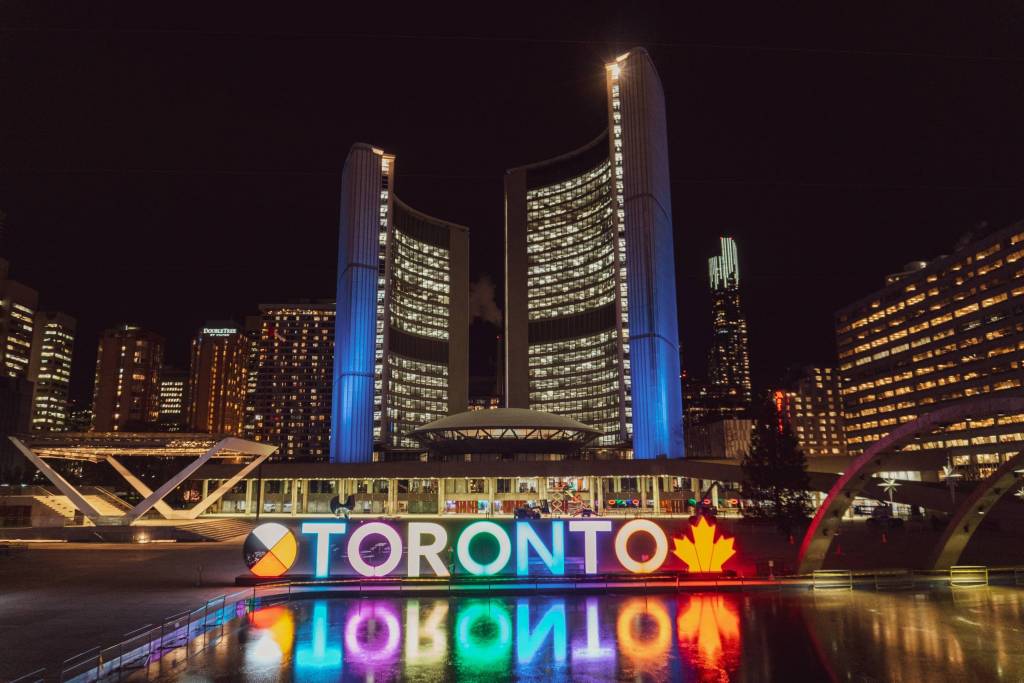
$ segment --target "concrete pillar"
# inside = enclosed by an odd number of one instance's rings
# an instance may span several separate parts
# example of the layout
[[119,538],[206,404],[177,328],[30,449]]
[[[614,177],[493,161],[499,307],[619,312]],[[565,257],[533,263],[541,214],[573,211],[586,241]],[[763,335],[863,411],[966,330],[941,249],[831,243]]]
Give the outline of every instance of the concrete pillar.
[[437,482],[437,513],[442,515],[445,511],[445,480],[440,478],[436,480]]
[[294,478],[289,480],[290,490],[291,508],[289,513],[293,516],[297,514],[298,496],[298,490],[299,480]]
[[389,479],[388,481],[387,514],[394,515],[398,513],[397,496],[397,479]]
[[653,509],[654,514],[661,514],[660,497],[660,491],[659,491],[662,477],[656,476],[651,478],[652,485]]
[[637,477],[639,491],[640,507],[640,512],[646,515],[647,505],[647,485],[650,478],[645,476]]
[[245,507],[246,515],[255,514],[255,509],[253,501],[253,497],[254,481],[251,479],[246,479]]
[[309,494],[310,480],[302,480],[301,512],[306,515],[309,511]]
[[711,496],[712,504],[716,509],[719,505],[719,486],[714,486],[711,490]]
[[494,513],[494,502],[496,498],[497,491],[496,490],[496,478],[492,477],[485,478],[485,486],[487,494],[488,504],[488,514],[491,515]]

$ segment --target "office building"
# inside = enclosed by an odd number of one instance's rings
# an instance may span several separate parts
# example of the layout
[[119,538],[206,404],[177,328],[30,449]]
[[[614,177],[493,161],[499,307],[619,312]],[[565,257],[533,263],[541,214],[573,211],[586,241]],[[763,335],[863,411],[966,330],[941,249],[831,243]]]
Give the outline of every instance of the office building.
[[247,390],[247,366],[250,355],[250,342],[244,331],[234,323],[214,322],[205,325],[192,343],[189,382],[188,422],[192,431],[239,436],[243,435],[245,402]]
[[[911,263],[905,270],[887,278],[885,287],[841,309],[835,317],[848,451],[856,455],[900,425],[949,403],[986,395],[1020,394],[1024,373],[1024,253],[1024,221],[994,232],[979,231],[965,236],[951,253],[926,262]],[[948,425],[940,432],[905,446],[903,450],[937,453],[966,476],[981,476],[994,470],[1008,456],[1019,451],[1024,435],[1024,414],[1008,414]]]
[[332,462],[368,462],[378,452],[420,446],[409,434],[412,429],[450,414],[466,410],[468,398],[468,229],[415,211],[395,195],[396,157],[362,143],[352,147],[343,171],[338,258],[336,352],[334,365]]
[[711,457],[711,448],[709,430],[709,424],[716,415],[712,415],[707,383],[697,378],[690,376],[684,369],[681,374],[681,379],[683,399],[683,411],[684,433],[686,454],[688,458],[706,458]]
[[150,430],[159,424],[160,369],[163,363],[164,341],[161,336],[129,324],[103,331],[98,347],[93,402],[93,427],[96,432]]
[[27,483],[35,468],[29,463],[8,438],[9,436],[28,433],[30,429],[32,409],[32,383],[23,377],[11,377],[0,374],[0,484],[14,484]]
[[182,432],[188,430],[189,382],[189,373],[182,369],[166,366],[160,370],[158,410],[158,418],[159,430],[167,432]]
[[738,255],[735,241],[728,237],[720,237],[720,254],[709,259],[709,272],[712,313],[712,338],[708,360],[709,387],[710,397],[715,410],[725,416],[745,415],[750,408],[752,397],[747,329],[747,324],[740,305]]
[[9,265],[6,260],[0,258],[0,375],[18,378],[27,378],[31,355],[35,319],[38,307],[38,293],[31,288],[8,278]]
[[806,456],[847,455],[842,407],[841,386],[838,374],[832,368],[806,366],[796,371],[787,388],[777,389],[772,394],[780,426],[788,425]]
[[73,347],[75,338],[76,322],[71,316],[57,312],[43,312],[36,315],[28,377],[34,383],[33,392],[31,425],[32,431],[66,431],[69,427],[69,398]]
[[260,305],[260,325],[257,340],[257,356],[254,388],[248,398],[252,406],[252,440],[278,445],[279,449],[273,458],[281,460],[326,460],[329,456],[331,425],[331,376],[334,354],[335,305],[331,303]]
[[506,209],[505,358],[507,407],[533,409],[572,418],[598,430],[597,445],[620,449],[638,459],[684,455],[675,272],[664,95],[653,63],[644,49],[633,49],[605,67],[608,127],[584,147],[552,159],[508,171],[505,180]]

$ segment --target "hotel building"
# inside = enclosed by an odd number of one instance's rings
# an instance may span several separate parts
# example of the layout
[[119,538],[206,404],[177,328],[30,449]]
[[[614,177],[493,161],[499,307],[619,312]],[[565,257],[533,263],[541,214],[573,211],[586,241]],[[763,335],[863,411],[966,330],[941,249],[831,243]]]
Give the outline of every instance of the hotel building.
[[98,347],[93,402],[93,430],[102,432],[146,429],[159,423],[159,378],[163,361],[164,341],[162,337],[129,324],[103,331]]
[[778,389],[773,392],[773,398],[780,423],[788,424],[805,456],[847,455],[842,406],[841,386],[838,375],[832,368],[812,367],[802,367],[788,389]]
[[[902,272],[889,276],[883,289],[837,311],[836,327],[847,441],[850,454],[857,454],[901,424],[948,403],[983,395],[1021,392],[1024,373],[1024,224],[1018,223],[993,233],[971,235],[960,241],[953,252],[926,262],[913,262]],[[982,476],[992,471],[1011,454],[1019,451],[1024,435],[1024,414],[1009,414],[948,425],[942,431],[903,448],[945,455],[966,476]]]
[[600,431],[596,445],[631,451],[635,459],[684,456],[675,273],[665,105],[660,81],[651,59],[643,49],[633,49],[605,67],[608,127],[584,147],[552,159],[508,171],[505,178],[506,214],[505,347],[506,401],[509,408],[528,408],[572,418]]
[[63,313],[55,312],[43,312],[36,316],[28,378],[34,383],[33,392],[31,426],[33,431],[64,431],[68,429],[71,368],[76,325],[75,319]]
[[260,327],[255,342],[257,346],[255,379],[249,399],[252,415],[251,439],[279,446],[275,459],[313,461],[326,460],[329,452],[331,420],[331,371],[334,354],[335,307],[333,303],[301,303],[297,304],[260,305]]
[[188,421],[191,430],[197,432],[241,436],[243,432],[247,383],[247,367],[251,345],[243,330],[233,323],[215,323],[205,325],[192,343],[189,384]]
[[420,447],[408,434],[412,429],[468,407],[468,229],[424,214],[409,207],[394,194],[396,157],[362,143],[351,148],[342,176],[338,263],[336,350],[334,362],[332,462],[369,462],[378,452]]
[[747,324],[740,305],[738,255],[735,241],[728,237],[720,237],[721,253],[709,259],[709,273],[712,309],[712,340],[708,357],[709,391],[714,410],[723,416],[744,415],[750,408],[752,396],[747,328]]

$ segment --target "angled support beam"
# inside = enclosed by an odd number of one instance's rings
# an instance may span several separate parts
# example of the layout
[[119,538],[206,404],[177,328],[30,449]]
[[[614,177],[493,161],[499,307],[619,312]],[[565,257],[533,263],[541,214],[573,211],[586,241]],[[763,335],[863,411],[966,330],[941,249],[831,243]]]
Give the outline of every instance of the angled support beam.
[[202,500],[185,513],[187,519],[196,519],[212,505],[276,451],[277,447],[266,445],[260,445],[261,452],[248,464],[214,491],[210,493]]
[[[107,456],[106,460],[125,480],[132,487],[144,498],[152,495],[153,491],[113,456]],[[174,510],[162,500],[158,500],[154,505],[158,512],[166,519],[171,519],[174,515]]]
[[[147,496],[125,515],[128,524],[132,524],[162,500],[173,490],[203,466],[215,455],[222,450],[236,451],[247,454],[264,454],[268,456],[277,449],[272,446],[261,444],[257,444],[233,437],[227,437],[218,442],[201,456],[187,465],[177,474],[162,485],[154,492]],[[171,519],[190,519],[191,511],[172,511]]]
[[63,495],[67,497],[77,510],[94,523],[103,516],[87,502],[77,489],[30,449],[20,440],[14,436],[8,436],[13,445],[48,478]]
[[957,564],[964,549],[980,525],[1002,497],[1013,489],[1019,478],[1019,472],[1024,466],[1024,450],[1007,460],[991,475],[979,484],[962,502],[954,512],[941,538],[936,545],[929,562],[929,566],[934,569],[947,569]]

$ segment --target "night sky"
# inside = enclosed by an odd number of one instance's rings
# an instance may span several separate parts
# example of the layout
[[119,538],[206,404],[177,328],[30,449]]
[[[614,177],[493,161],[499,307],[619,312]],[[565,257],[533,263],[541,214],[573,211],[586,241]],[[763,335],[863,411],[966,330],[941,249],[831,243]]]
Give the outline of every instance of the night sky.
[[[748,10],[731,3],[680,3],[671,15],[637,3],[547,3],[537,6],[481,3],[477,12],[445,17],[435,3],[413,12],[385,2],[382,16],[359,16],[338,6],[333,13],[293,12],[285,2],[265,12],[248,5],[160,3],[170,14],[155,14],[156,3],[53,3],[0,1],[0,208],[7,212],[7,234],[0,253],[12,260],[12,276],[40,290],[42,308],[66,311],[79,319],[73,394],[90,395],[98,334],[105,327],[132,320],[166,335],[170,363],[185,365],[189,338],[208,319],[242,318],[263,303],[334,297],[340,172],[350,145],[363,140],[397,154],[397,194],[418,210],[471,227],[471,278],[491,277],[501,302],[504,169],[562,154],[590,140],[605,126],[603,62],[634,45],[647,46],[662,78],[667,100],[680,325],[686,366],[703,376],[710,328],[706,264],[723,232],[738,240],[743,305],[748,315],[755,388],[768,388],[792,362],[834,363],[833,311],[871,292],[906,262],[947,253],[960,235],[983,220],[998,226],[1024,216],[1024,11],[1019,3],[953,3],[949,12],[929,3],[819,3],[815,10],[786,14],[769,2]],[[493,374],[495,327],[479,321],[472,326],[472,373]]]

